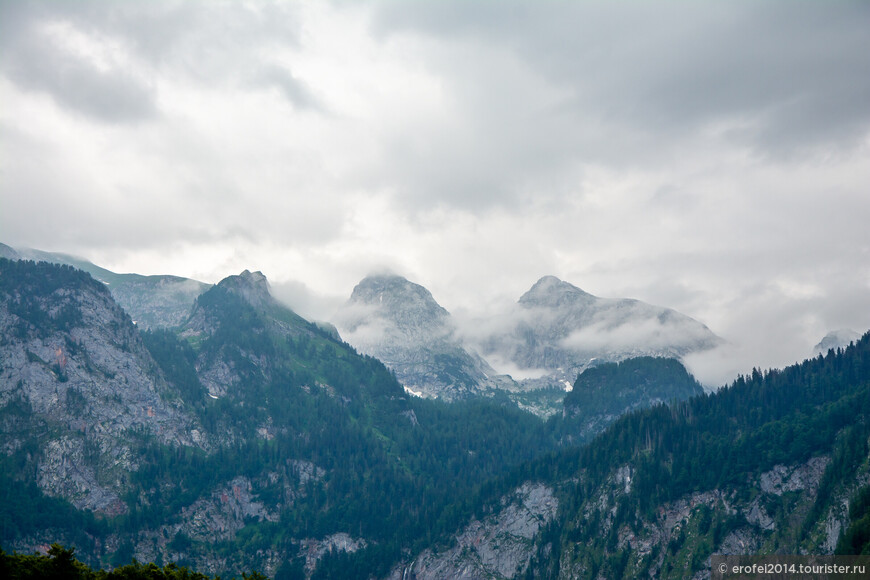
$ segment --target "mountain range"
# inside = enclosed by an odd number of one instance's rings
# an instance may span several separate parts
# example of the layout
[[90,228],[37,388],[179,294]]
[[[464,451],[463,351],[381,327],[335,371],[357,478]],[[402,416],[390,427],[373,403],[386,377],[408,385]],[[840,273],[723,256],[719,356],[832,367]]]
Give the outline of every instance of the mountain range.
[[560,409],[562,392],[569,389],[580,371],[598,364],[642,356],[679,358],[685,355],[715,347],[724,342],[702,324],[678,312],[629,299],[613,300],[598,298],[552,276],[542,278],[518,300],[514,308],[487,319],[476,319],[460,328],[447,310],[438,304],[427,289],[398,275],[369,276],[359,283],[334,321],[344,339],[361,351],[381,359],[412,393],[449,400],[502,391],[522,406],[545,416]]
[[[544,416],[560,412],[562,396],[582,370],[596,364],[640,356],[680,357],[717,346],[723,341],[702,324],[675,311],[634,300],[598,298],[552,276],[543,277],[510,309],[485,319],[475,319],[460,326],[427,289],[395,274],[368,275],[354,288],[350,297],[325,326],[334,325],[342,338],[359,350],[384,362],[408,391],[416,395],[451,400],[505,393],[523,407]],[[28,259],[68,265],[84,270],[103,283],[140,328],[176,328],[184,322],[196,298],[211,287],[205,283],[174,276],[144,276],[136,274],[118,274],[71,255],[0,246],[0,252],[13,259]]]
[[[273,298],[262,273],[245,271],[209,287],[192,301],[180,325],[143,328],[120,305],[111,286],[72,266],[0,258],[0,545],[4,550],[45,551],[53,541],[75,547],[77,556],[93,566],[114,567],[131,561],[176,562],[213,575],[257,570],[275,578],[516,578],[705,577],[711,553],[870,553],[870,334],[786,369],[754,372],[713,393],[705,393],[676,358],[645,356],[602,361],[579,371],[557,413],[545,420],[519,409],[506,389],[446,401],[410,395],[394,370],[339,339],[335,330],[309,322]],[[360,284],[346,314],[360,337],[380,318],[374,337],[390,332],[426,344],[443,340],[445,352],[470,343],[424,288],[390,276]],[[656,307],[598,299],[555,279],[545,278],[517,303],[518,312],[562,312],[569,320],[512,320],[507,329],[527,324],[528,335],[560,345],[575,332],[569,314],[586,321],[642,319]],[[537,355],[562,357],[553,346],[511,355],[530,368]],[[666,323],[699,324],[658,308]]]

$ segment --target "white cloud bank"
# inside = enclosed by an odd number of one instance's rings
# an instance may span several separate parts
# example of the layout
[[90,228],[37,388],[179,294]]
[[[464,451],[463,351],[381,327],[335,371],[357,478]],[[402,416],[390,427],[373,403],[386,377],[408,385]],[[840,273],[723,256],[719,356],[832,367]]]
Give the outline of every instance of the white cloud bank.
[[4,0],[0,10],[0,242],[79,254],[116,271],[177,274],[212,282],[245,269],[260,270],[321,318],[368,272],[388,267],[424,285],[450,310],[485,311],[492,303],[515,299],[543,274],[554,274],[600,296],[636,298],[685,312],[741,348],[739,367],[782,365],[804,356],[829,329],[870,329],[870,196],[870,36],[870,11],[864,3],[742,2],[650,5],[641,3],[388,2],[332,3],[125,1],[39,2]]

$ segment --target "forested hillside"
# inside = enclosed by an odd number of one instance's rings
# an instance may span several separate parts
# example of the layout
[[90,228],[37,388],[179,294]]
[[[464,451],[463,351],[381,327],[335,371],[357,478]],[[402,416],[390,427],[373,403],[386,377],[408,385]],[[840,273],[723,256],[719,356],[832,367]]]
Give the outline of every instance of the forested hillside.
[[587,446],[564,451],[528,465],[514,477],[542,479],[560,488],[560,519],[539,542],[541,552],[529,574],[536,577],[687,577],[706,568],[711,553],[833,553],[837,546],[844,553],[867,551],[868,440],[870,429],[870,333],[853,346],[781,370],[757,371],[714,394],[697,396],[685,402],[632,413],[619,420]]
[[[263,278],[247,272],[223,282],[199,297],[187,322],[176,331],[146,332],[143,336],[154,380],[196,425],[197,445],[173,441],[132,425],[117,432],[125,441],[125,477],[112,477],[99,443],[85,434],[79,454],[52,449],[57,438],[79,441],[78,414],[101,411],[102,398],[86,398],[81,409],[72,402],[54,414],[33,407],[31,399],[64,387],[62,372],[25,388],[31,361],[19,361],[21,383],[4,384],[3,423],[20,426],[15,439],[3,434],[2,544],[5,549],[28,549],[55,541],[73,544],[85,562],[118,566],[135,558],[162,563],[176,560],[210,573],[260,570],[266,573],[330,575],[331,561],[347,566],[340,554],[353,554],[352,567],[361,575],[385,575],[402,553],[446,537],[474,511],[475,489],[554,445],[539,420],[504,401],[480,401],[453,405],[410,398],[380,361],[365,356],[273,301]],[[66,365],[85,370],[94,347],[80,328],[82,318],[61,308],[71,296],[87,303],[92,292],[111,302],[107,290],[84,274],[58,265],[2,262],[3,304],[10,326],[43,343],[76,344]],[[43,473],[54,458],[91,474],[92,484],[118,500],[115,508],[95,516],[68,503],[74,496],[59,487],[46,487]],[[130,387],[112,382],[107,368],[92,368],[84,378],[107,389]],[[27,302],[34,279],[47,286],[36,307]],[[3,337],[11,348],[23,339],[8,333]],[[72,276],[77,284],[65,287],[63,278]],[[98,318],[106,313],[95,310],[87,315]]]
[[577,378],[564,400],[564,409],[561,420],[555,419],[566,443],[583,443],[602,431],[611,423],[628,412],[660,404],[681,401],[703,393],[703,389],[678,360],[670,358],[639,357],[616,363],[606,363],[584,370]]
[[[387,368],[275,302],[261,273],[232,275],[200,296],[181,327],[140,332],[101,283],[70,267],[0,260],[0,545],[6,552],[44,550],[55,541],[76,549],[75,555],[93,569],[125,566],[134,558],[166,573],[170,561],[211,576],[259,572],[276,578],[531,577],[552,578],[685,577],[704,573],[711,553],[867,553],[870,548],[870,464],[870,334],[850,346],[781,370],[757,371],[707,396],[676,360],[645,358],[589,368],[577,378],[561,415],[544,422],[501,397],[446,403],[408,396]],[[19,558],[16,564],[49,565]]]

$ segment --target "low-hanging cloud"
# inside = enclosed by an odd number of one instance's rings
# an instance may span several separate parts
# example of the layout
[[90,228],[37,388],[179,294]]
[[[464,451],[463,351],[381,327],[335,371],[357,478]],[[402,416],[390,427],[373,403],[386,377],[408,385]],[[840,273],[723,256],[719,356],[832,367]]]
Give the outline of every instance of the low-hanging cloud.
[[664,324],[657,318],[651,317],[641,320],[635,320],[613,326],[609,321],[600,321],[574,331],[559,342],[559,346],[580,353],[598,352],[607,353],[617,353],[655,351],[678,354],[698,348],[699,344],[710,343],[711,335],[693,321],[680,321]]

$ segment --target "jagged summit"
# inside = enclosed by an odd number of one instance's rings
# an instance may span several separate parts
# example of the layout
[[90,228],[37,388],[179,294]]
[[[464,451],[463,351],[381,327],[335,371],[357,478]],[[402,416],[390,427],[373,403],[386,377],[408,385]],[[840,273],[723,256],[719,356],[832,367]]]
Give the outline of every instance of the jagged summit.
[[405,387],[416,394],[449,399],[461,398],[491,385],[494,372],[476,353],[467,351],[456,334],[454,325],[449,312],[438,304],[426,288],[395,274],[369,275],[358,283],[345,306],[336,314],[335,323],[345,340],[364,353],[377,357],[395,372],[397,377]]
[[525,294],[520,297],[518,303],[525,307],[536,307],[540,306],[557,307],[570,304],[587,303],[594,301],[595,297],[579,288],[552,275],[541,277]]
[[246,269],[240,275],[231,275],[219,282],[218,287],[223,288],[242,297],[250,304],[255,307],[262,307],[272,303],[274,299],[272,297],[267,279],[263,273],[259,271],[253,273]]
[[[378,274],[367,276],[356,285],[348,302],[351,305],[365,306],[377,309],[379,317],[389,320],[401,328],[410,328],[424,325],[443,324],[450,314],[437,303],[430,292],[424,287],[396,274]],[[354,330],[360,321],[351,321],[349,330]]]

